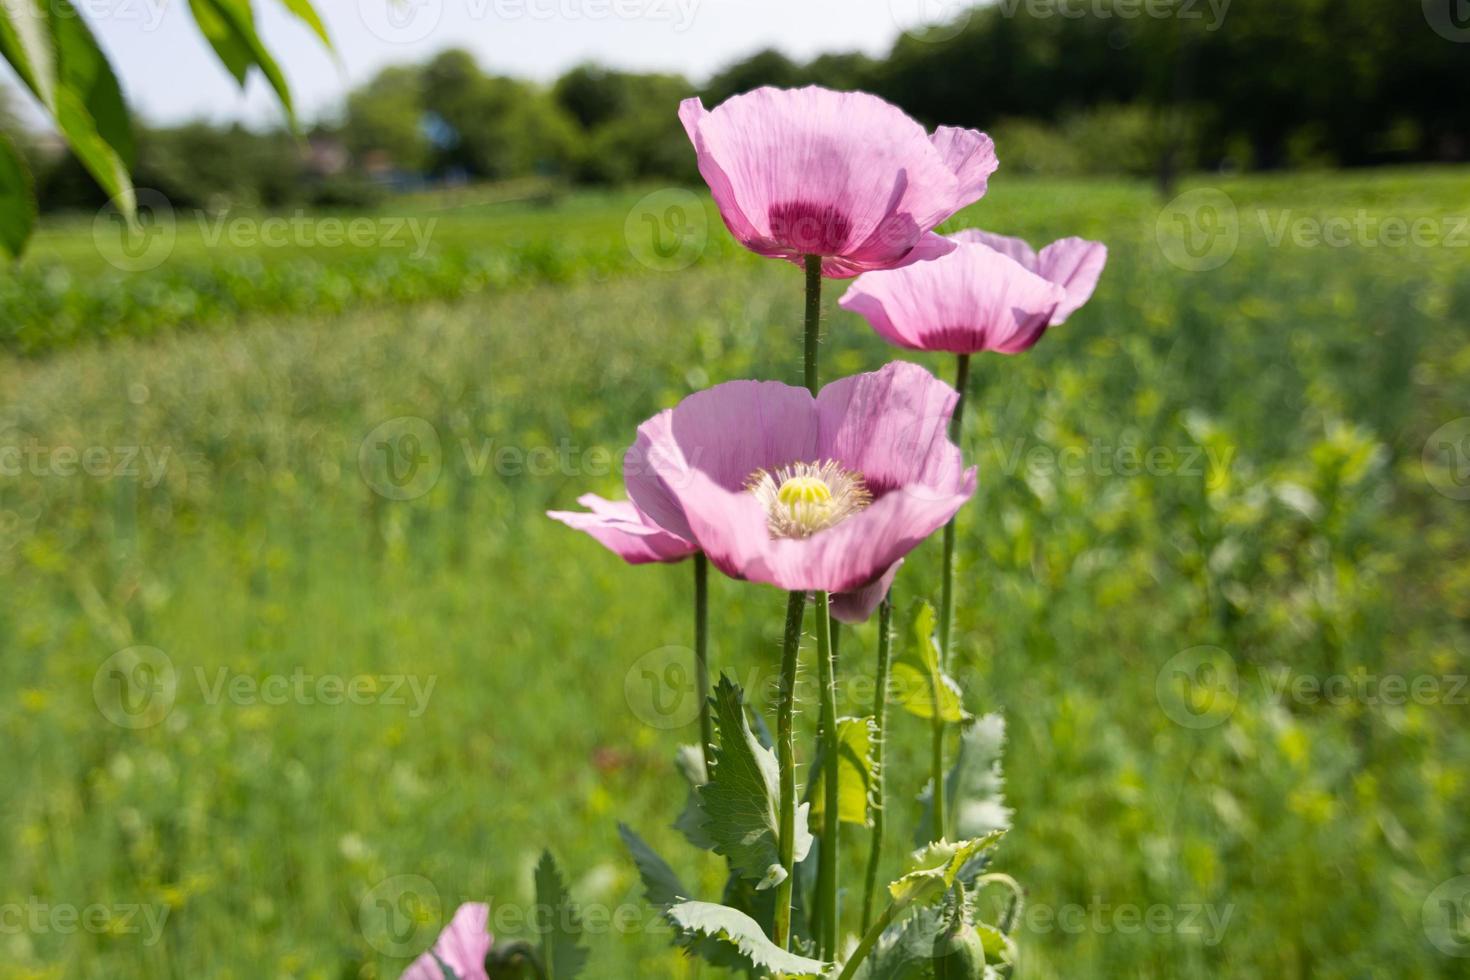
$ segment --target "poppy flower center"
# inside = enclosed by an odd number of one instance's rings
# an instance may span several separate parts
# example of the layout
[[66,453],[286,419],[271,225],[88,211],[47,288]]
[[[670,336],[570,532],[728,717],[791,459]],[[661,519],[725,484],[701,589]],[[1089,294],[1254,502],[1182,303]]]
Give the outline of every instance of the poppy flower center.
[[799,254],[828,255],[840,254],[846,246],[851,230],[851,219],[831,205],[817,205],[803,200],[772,205],[768,217],[772,236],[782,245]]
[[816,463],[794,463],[772,471],[758,470],[748,478],[745,488],[756,496],[766,513],[769,532],[775,538],[805,538],[835,525],[867,507],[872,499],[860,473],[844,469],[838,462],[828,460]]

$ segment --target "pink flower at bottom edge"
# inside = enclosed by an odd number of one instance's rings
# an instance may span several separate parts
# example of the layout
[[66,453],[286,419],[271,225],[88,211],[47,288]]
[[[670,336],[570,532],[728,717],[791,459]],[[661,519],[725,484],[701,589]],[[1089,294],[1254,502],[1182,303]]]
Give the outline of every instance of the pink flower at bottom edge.
[[489,909],[486,903],[465,903],[459,907],[451,921],[441,933],[431,950],[420,956],[402,975],[401,980],[445,980],[444,967],[450,968],[459,980],[489,980],[485,962],[493,943],[493,937],[487,932]]

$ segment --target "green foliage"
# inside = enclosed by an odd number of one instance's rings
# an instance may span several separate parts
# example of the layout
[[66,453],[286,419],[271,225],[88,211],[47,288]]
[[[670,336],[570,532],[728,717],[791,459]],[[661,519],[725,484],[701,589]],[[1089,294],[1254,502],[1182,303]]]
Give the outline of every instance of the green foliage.
[[[0,11],[0,53],[53,120],[79,160],[124,213],[131,216],[134,207],[133,188],[128,172],[134,149],[131,128],[117,80],[88,28],[69,0],[17,0]],[[12,242],[25,243],[21,225],[11,225],[5,236]]]
[[[20,269],[0,271],[0,326],[64,327],[66,340],[36,356],[0,355],[0,465],[21,457],[22,473],[0,477],[0,780],[0,904],[89,903],[170,912],[156,945],[139,935],[45,932],[6,937],[4,973],[114,976],[401,975],[411,953],[377,950],[353,926],[362,895],[405,871],[432,880],[440,897],[416,953],[463,897],[525,900],[542,842],[577,873],[591,977],[717,976],[670,949],[664,919],[643,909],[645,929],[594,928],[590,904],[641,907],[639,873],[620,850],[616,819],[635,825],[699,899],[722,896],[729,868],[670,828],[685,802],[669,756],[699,729],[653,729],[630,711],[622,680],[645,650],[689,636],[689,567],[630,568],[541,514],[589,490],[619,496],[623,474],[592,451],[621,452],[637,422],[718,378],[775,377],[799,384],[800,273],[788,264],[741,258],[712,213],[709,251],[682,275],[651,274],[630,258],[622,229],[637,193],[463,209],[437,229],[432,262],[322,250],[206,249],[186,216],[171,261],[125,276],[99,258],[88,219],[45,221]],[[1069,233],[1107,240],[1111,257],[1096,298],[1024,357],[977,359],[965,448],[983,488],[961,513],[954,673],[976,715],[1006,708],[1006,803],[1022,814],[994,856],[1028,888],[1014,980],[1226,977],[1439,980],[1457,968],[1424,937],[1423,904],[1470,850],[1470,731],[1448,688],[1470,642],[1470,507],[1437,491],[1457,478],[1452,456],[1425,464],[1428,437],[1470,405],[1470,291],[1462,248],[1270,244],[1257,217],[1427,218],[1450,228],[1467,216],[1465,169],[1214,178],[1242,216],[1235,256],[1211,273],[1177,268],[1159,252],[1157,197],[1141,182],[995,179],[984,202],[955,219],[1044,243]],[[349,704],[208,700],[198,683],[225,668],[232,677],[437,677],[427,705]],[[780,649],[782,593],[712,580],[713,664],[740,678],[769,678]],[[155,728],[124,731],[100,713],[91,685],[106,657],[131,642],[167,650],[179,678],[174,710]],[[358,451],[377,422],[409,414],[439,430],[443,473],[421,499],[387,502],[363,482]],[[1215,644],[1232,658],[1236,692],[1212,728],[1184,728],[1162,710],[1157,679],[1182,648]],[[868,370],[896,353],[831,300],[824,311],[824,375]],[[893,710],[886,735],[889,801],[909,801],[923,786],[929,725]],[[1293,681],[1330,676],[1440,678],[1439,699],[1295,698]],[[137,477],[29,472],[26,446],[140,448]],[[876,633],[874,623],[842,628],[839,713],[864,715]],[[1093,927],[1095,901],[1173,912],[1167,935]],[[934,541],[914,551],[899,578],[901,602],[935,589],[940,551]],[[981,920],[1002,925],[1012,896],[992,885],[971,898]],[[860,881],[867,834],[846,829],[844,882]],[[566,463],[533,470],[518,453],[567,440]],[[907,843],[918,808],[889,805],[890,842]],[[1163,465],[1129,471],[1122,447],[1168,449]],[[817,712],[802,711],[795,739],[806,762]],[[879,885],[902,874],[900,846],[888,849]],[[750,703],[769,715],[768,685],[749,681]],[[168,456],[160,478],[150,479],[143,452]],[[1063,908],[1082,915],[1081,931],[1057,924]]]
[[668,909],[666,915],[679,932],[682,943],[689,944],[707,940],[712,941],[727,954],[724,965],[753,969],[768,974],[782,975],[797,980],[821,977],[827,972],[828,964],[783,950],[770,941],[755,920],[739,910],[707,902],[684,902]]
[[539,921],[533,923],[539,935],[541,960],[546,980],[573,980],[581,974],[587,963],[588,951],[581,941],[583,928],[577,907],[572,901],[550,850],[543,853],[535,872],[536,905]]
[[930,843],[913,854],[907,871],[903,876],[889,884],[888,891],[895,905],[900,908],[916,905],[930,904],[942,898],[956,882],[963,871],[975,860],[994,848],[1005,832],[994,831],[982,837],[954,842],[942,841]]
[[[958,752],[945,780],[946,828],[960,839],[979,837],[993,831],[1009,829],[1012,813],[1005,803],[1002,761],[1005,739],[1005,723],[1002,715],[990,714],[975,720],[961,729]],[[922,794],[923,812],[916,830],[915,845],[922,846],[927,840],[926,829],[932,826],[932,787]]]
[[918,718],[929,719],[937,716],[947,723],[957,723],[968,720],[969,716],[963,707],[961,689],[954,679],[944,672],[940,665],[940,653],[935,631],[936,615],[933,606],[925,601],[915,606],[911,642],[892,665],[893,702]]
[[13,142],[4,132],[0,130],[0,252],[13,258],[19,256],[31,234],[36,212],[31,174],[25,160]]
[[[778,816],[779,786],[777,761],[774,752],[760,744],[748,725],[742,691],[728,676],[722,675],[711,697],[718,742],[710,759],[709,781],[697,789],[703,821],[700,828],[714,843],[714,850],[729,859],[733,870],[756,882],[758,891],[771,888],[787,878],[778,856],[779,820]],[[797,807],[795,853],[797,862],[805,858],[813,840],[807,829],[807,803]]]
[[645,890],[645,899],[649,904],[658,908],[666,908],[690,897],[690,890],[681,883],[675,871],[640,837],[625,824],[619,823],[619,834],[637,868]]
[[[876,776],[873,748],[877,735],[875,718],[869,716],[860,718],[846,717],[837,719],[837,732],[839,751],[838,786],[838,813],[840,822],[871,827],[870,807]],[[805,795],[810,804],[809,823],[814,833],[820,829],[825,806],[825,765],[820,742],[811,764],[811,779]]]

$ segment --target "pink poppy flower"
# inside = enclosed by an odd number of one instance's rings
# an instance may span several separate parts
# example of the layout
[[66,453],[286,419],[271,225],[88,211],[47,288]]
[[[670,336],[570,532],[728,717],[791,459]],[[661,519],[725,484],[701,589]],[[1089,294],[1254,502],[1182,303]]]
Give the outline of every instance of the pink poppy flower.
[[483,903],[467,903],[461,905],[430,951],[423,954],[402,974],[401,980],[446,980],[441,963],[453,971],[458,980],[488,980],[486,962],[493,940],[487,930],[489,907]]
[[990,233],[979,229],[966,229],[947,236],[956,242],[985,244],[1015,260],[1028,270],[1062,287],[1067,296],[1054,312],[1050,325],[1059,325],[1091,298],[1106,263],[1108,251],[1104,244],[1075,237],[1060,239],[1047,246],[1038,254],[1022,239]]
[[823,276],[845,279],[873,269],[889,269],[949,251],[953,244],[932,233],[934,226],[985,195],[988,179],[998,166],[991,138],[976,131],[941,126],[932,136],[900,109],[872,95],[813,87],[791,90],[763,87],[730,99],[708,112],[698,98],[682,102],[679,116],[695,148],[701,172],[732,235],[757,254],[802,263],[805,254],[821,255]]
[[[1049,327],[1060,323],[1091,296],[1106,258],[1106,247],[1079,239],[1064,239],[1036,255],[1022,242],[978,232],[962,232],[952,237],[958,247],[943,257],[897,270],[868,273],[860,277],[839,300],[840,307],[863,316],[880,335],[898,346],[918,350],[971,354],[986,351],[1015,354],[1034,346]],[[1006,246],[998,250],[989,239]]]
[[576,530],[584,531],[630,564],[663,563],[678,562],[696,553],[698,548],[685,538],[663,529],[651,521],[629,501],[609,501],[595,494],[585,494],[576,501],[589,510],[583,512],[551,511],[546,515]]
[[878,605],[903,557],[955,514],[976,488],[976,469],[965,469],[959,449],[947,439],[946,430],[957,399],[956,392],[915,364],[893,363],[878,371],[827,384],[815,398],[805,389],[774,382],[736,381],[697,393],[642,425],[629,458],[628,491],[635,506],[655,524],[699,545],[716,567],[732,577],[766,583],[788,590],[823,590],[842,595],[833,610],[844,621],[861,621]]

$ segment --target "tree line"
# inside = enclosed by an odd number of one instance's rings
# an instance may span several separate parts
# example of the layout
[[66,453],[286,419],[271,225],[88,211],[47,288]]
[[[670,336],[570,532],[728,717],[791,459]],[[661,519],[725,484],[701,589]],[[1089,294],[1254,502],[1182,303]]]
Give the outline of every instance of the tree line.
[[[871,90],[926,123],[978,127],[993,133],[1010,172],[1160,174],[1196,169],[1265,169],[1465,160],[1470,157],[1470,101],[1459,95],[1470,72],[1470,27],[1453,20],[1453,0],[1087,0],[997,0],[925,33],[901,34],[885,57],[833,53],[800,63],[774,50],[757,52],[698,84],[678,75],[632,73],[590,64],[575,67],[547,86],[493,74],[465,51],[446,50],[424,64],[389,67],[349,95],[339,113],[300,136],[199,123],[139,132],[136,181],[181,204],[206,207],[219,203],[360,205],[395,187],[540,176],[584,184],[695,180],[694,159],[675,113],[679,100],[698,93],[709,106],[761,84]],[[43,208],[95,207],[101,194],[75,161],[28,142]]]

